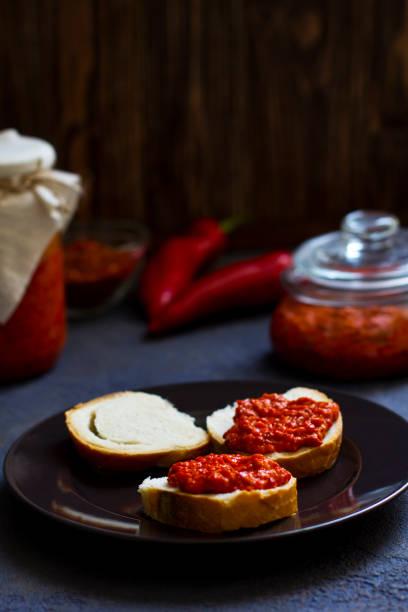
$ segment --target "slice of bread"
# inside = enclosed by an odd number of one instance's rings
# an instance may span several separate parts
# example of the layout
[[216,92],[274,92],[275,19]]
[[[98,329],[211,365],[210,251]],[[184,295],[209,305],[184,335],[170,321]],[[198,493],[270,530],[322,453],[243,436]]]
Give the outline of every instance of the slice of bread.
[[[322,472],[332,467],[338,455],[342,439],[342,416],[340,411],[339,416],[327,432],[321,445],[313,447],[302,447],[293,452],[275,452],[266,455],[276,461],[297,478],[311,476]],[[233,419],[235,412],[235,404],[216,411],[207,418],[207,429],[210,435],[215,452],[229,452],[225,444],[224,433],[234,424]],[[291,401],[303,397],[311,398],[317,401],[332,401],[325,394],[315,389],[296,387],[285,392],[283,396]]]
[[297,512],[297,480],[292,476],[288,482],[282,486],[270,489],[248,490],[237,490],[229,493],[207,494],[196,494],[186,493],[168,484],[167,477],[145,479],[139,487],[145,512],[155,520],[174,526],[210,533],[217,533],[245,528],[253,528],[269,522],[293,515]]
[[167,467],[177,461],[194,457],[205,452],[209,446],[209,436],[205,430],[195,425],[194,418],[178,410],[167,400],[157,395],[140,392],[125,391],[103,396],[77,405],[65,413],[67,428],[79,454],[93,465],[101,469],[127,471],[139,470],[154,466]]

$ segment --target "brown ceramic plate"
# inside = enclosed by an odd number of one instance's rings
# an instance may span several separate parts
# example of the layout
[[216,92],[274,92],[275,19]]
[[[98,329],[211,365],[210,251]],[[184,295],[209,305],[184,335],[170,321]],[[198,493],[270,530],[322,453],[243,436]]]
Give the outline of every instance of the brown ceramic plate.
[[[254,529],[246,529],[218,535],[208,535],[163,525],[151,519],[144,514],[137,486],[148,475],[165,475],[164,471],[158,469],[136,474],[109,476],[96,473],[77,456],[66,431],[63,412],[41,422],[22,435],[10,448],[4,466],[6,481],[16,495],[31,507],[56,520],[94,532],[130,539],[171,543],[228,543],[274,539],[318,529],[344,521],[365,513],[391,500],[408,486],[408,466],[406,450],[408,435],[408,423],[398,415],[373,402],[326,389],[327,394],[340,404],[344,420],[344,439],[336,465],[324,474],[299,481],[299,512],[294,516]],[[143,390],[165,396],[180,409],[196,417],[196,423],[205,427],[205,416],[239,398],[258,396],[265,392],[284,392],[288,385],[269,381],[218,381],[168,385]]]

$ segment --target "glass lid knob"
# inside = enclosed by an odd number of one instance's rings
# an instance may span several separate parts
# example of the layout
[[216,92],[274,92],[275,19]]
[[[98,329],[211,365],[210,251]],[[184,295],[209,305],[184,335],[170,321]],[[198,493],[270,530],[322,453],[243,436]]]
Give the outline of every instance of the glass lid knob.
[[357,210],[346,215],[343,220],[341,225],[341,229],[346,240],[354,242],[360,242],[361,248],[376,249],[388,248],[392,241],[392,237],[399,231],[399,221],[397,217],[388,213],[382,211],[366,210]]

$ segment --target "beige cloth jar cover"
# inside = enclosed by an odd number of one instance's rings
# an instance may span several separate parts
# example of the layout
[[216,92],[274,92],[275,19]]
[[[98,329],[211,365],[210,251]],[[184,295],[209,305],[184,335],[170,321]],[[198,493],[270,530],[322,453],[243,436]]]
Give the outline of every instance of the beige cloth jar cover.
[[0,324],[6,323],[20,302],[43,254],[52,237],[58,232],[63,232],[69,223],[76,209],[79,197],[82,191],[80,177],[76,174],[53,169],[56,158],[55,149],[48,143],[39,139],[20,135],[15,129],[0,131]]

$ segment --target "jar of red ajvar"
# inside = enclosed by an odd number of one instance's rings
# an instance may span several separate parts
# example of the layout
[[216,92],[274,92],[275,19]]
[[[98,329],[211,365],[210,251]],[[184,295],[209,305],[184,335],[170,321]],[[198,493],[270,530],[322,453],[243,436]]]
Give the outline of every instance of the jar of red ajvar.
[[20,135],[17,131],[11,129],[0,132],[0,380],[5,381],[33,376],[48,370],[56,361],[64,344],[66,335],[66,321],[63,264],[63,254],[60,237],[74,213],[80,191],[79,177],[73,174],[52,169],[56,156],[54,148],[43,140]]
[[408,372],[408,230],[401,228],[396,217],[385,212],[369,210],[357,210],[347,215],[342,222],[340,231],[327,234],[306,241],[293,254],[293,266],[284,273],[283,280],[286,294],[272,315],[271,336],[274,349],[283,360],[307,371],[339,379],[353,379],[389,376]]

